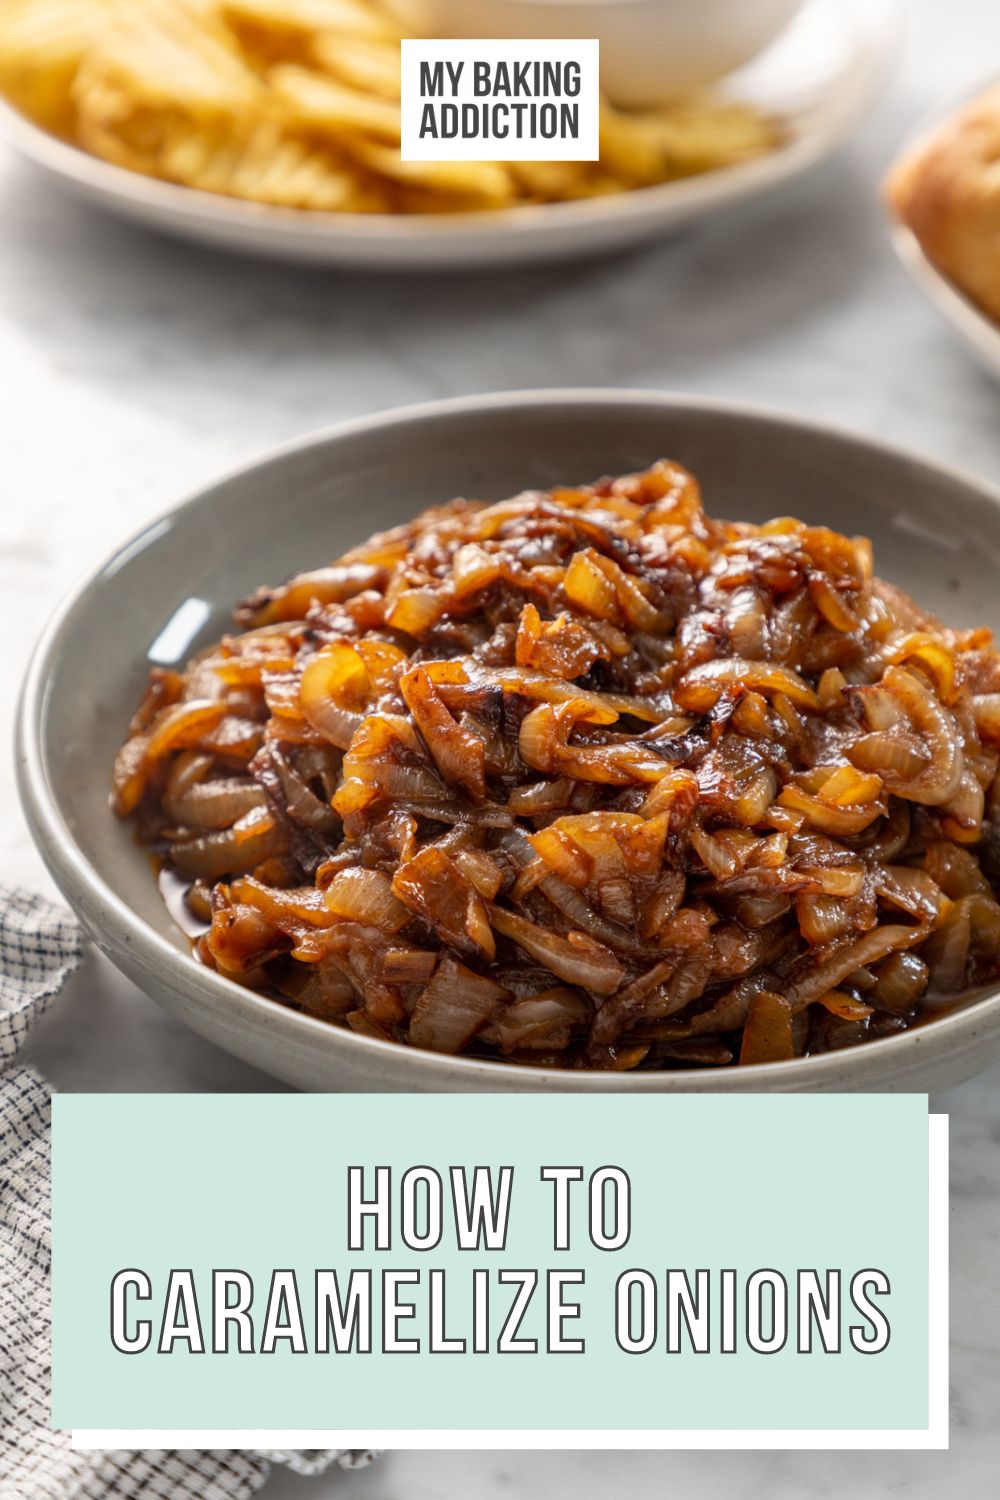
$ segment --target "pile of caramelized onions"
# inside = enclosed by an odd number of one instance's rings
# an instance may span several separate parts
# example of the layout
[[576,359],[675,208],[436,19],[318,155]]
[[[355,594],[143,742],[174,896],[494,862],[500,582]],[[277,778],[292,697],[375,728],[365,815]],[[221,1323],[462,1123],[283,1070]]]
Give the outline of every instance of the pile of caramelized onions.
[[114,801],[185,886],[188,908],[204,925],[197,952],[220,973],[369,1037],[534,1065],[618,1070],[769,1063],[885,1037],[933,1014],[936,1001],[1000,976],[1000,911],[991,881],[1000,871],[1000,659],[986,630],[952,631],[874,575],[869,543],[787,518],[756,525],[709,520],[691,474],[662,461],[645,473],[488,504],[453,501],[240,605],[235,633],[178,672],[155,670],[114,770]]

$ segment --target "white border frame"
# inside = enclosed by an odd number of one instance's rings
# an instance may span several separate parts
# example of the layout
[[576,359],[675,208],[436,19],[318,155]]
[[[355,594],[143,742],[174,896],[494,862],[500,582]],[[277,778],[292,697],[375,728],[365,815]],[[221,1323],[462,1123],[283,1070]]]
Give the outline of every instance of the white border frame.
[[928,1424],[925,1429],[657,1429],[451,1430],[447,1429],[395,1430],[230,1430],[86,1429],[71,1432],[71,1447],[76,1450],[147,1449],[397,1449],[458,1451],[509,1448],[528,1450],[944,1450],[949,1444],[949,1116],[931,1113],[928,1117]]

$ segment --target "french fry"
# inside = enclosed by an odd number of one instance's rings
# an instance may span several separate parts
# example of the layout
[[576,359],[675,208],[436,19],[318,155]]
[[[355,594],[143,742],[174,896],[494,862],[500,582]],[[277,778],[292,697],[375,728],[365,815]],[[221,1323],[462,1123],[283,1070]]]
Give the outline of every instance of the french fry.
[[236,26],[251,25],[275,37],[285,33],[311,38],[327,34],[335,34],[351,38],[398,43],[404,33],[388,11],[371,0],[219,0],[218,9],[222,15]]
[[160,107],[173,114],[180,110],[199,116],[262,111],[268,107],[267,89],[246,66],[225,27],[221,25],[210,0],[133,0],[116,13],[115,22],[93,37],[78,70],[73,92],[80,107],[84,109],[88,80],[114,85],[137,107]]
[[70,95],[73,79],[93,37],[100,32],[113,8],[113,0],[52,0],[40,5],[37,0],[8,0],[0,21],[0,90],[20,110],[54,133],[71,136],[75,113]]
[[385,100],[347,87],[330,78],[290,65],[284,65],[273,70],[270,81],[275,94],[297,125],[337,140],[344,139],[349,142],[356,134],[399,145],[401,129],[399,103]]
[[460,161],[430,162],[403,162],[396,150],[360,139],[351,142],[349,148],[361,161],[379,174],[408,187],[464,199],[481,206],[503,207],[515,199],[514,179],[504,164]]
[[509,168],[516,181],[530,198],[540,202],[560,200],[574,196],[588,175],[589,163],[536,161],[530,162],[509,163]]
[[348,37],[324,31],[316,36],[312,49],[315,60],[323,70],[331,74],[347,85],[391,101],[398,102],[401,90],[399,44]]

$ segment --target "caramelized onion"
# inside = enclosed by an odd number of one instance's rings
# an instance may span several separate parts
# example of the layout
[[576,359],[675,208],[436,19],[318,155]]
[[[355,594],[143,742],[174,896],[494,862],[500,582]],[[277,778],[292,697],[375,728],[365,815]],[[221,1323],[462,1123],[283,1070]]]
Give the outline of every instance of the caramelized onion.
[[870,993],[872,999],[880,1008],[899,1014],[904,1014],[910,1010],[926,989],[929,977],[928,965],[915,953],[907,951],[892,954],[876,967],[875,974],[875,984]]
[[349,868],[336,873],[325,891],[326,905],[334,915],[367,922],[387,932],[397,932],[409,919],[407,908],[394,896],[389,879],[379,871],[360,868]]
[[771,991],[762,990],[752,998],[744,1027],[739,1061],[741,1065],[765,1063],[790,1060],[794,1056],[792,1029],[792,1009],[788,1000]]
[[618,987],[623,975],[622,967],[609,949],[580,932],[571,931],[565,937],[546,930],[512,913],[493,906],[490,918],[496,930],[514,941],[527,953],[568,983],[576,985],[597,995],[609,995]]
[[497,1038],[504,1052],[509,1053],[520,1048],[546,1048],[565,1049],[576,1035],[583,1031],[590,1022],[591,1008],[579,992],[565,987],[557,987],[514,1002],[501,1011],[496,1022]]
[[171,845],[171,863],[178,873],[189,879],[197,878],[214,880],[252,870],[260,862],[283,851],[285,844],[284,834],[274,821],[266,818],[254,824],[239,819],[231,828],[190,838],[179,839]]
[[349,643],[334,643],[306,663],[301,675],[300,700],[304,715],[314,729],[339,748],[346,750],[362,722],[362,714],[347,707],[344,700],[350,698],[358,701],[363,699],[368,680],[363,664]]
[[171,822],[179,829],[211,830],[227,828],[253,810],[264,805],[265,798],[262,789],[251,779],[244,777],[221,777],[205,780],[213,766],[213,756],[190,749],[177,755],[168,774],[163,795],[163,808]]
[[918,927],[902,927],[885,926],[876,929],[855,940],[844,942],[823,962],[801,977],[784,992],[794,1011],[801,1010],[813,1000],[836,988],[856,970],[876,961],[894,951],[905,949],[927,937],[926,929]]
[[976,695],[972,699],[976,726],[981,738],[995,743],[1000,741],[1000,691]]
[[435,974],[416,1002],[409,1024],[409,1037],[412,1045],[449,1053],[460,1052],[508,994],[503,988],[445,955],[441,959]]
[[[904,722],[921,738],[927,758],[924,768],[914,774],[905,775],[894,772],[887,766],[882,778],[888,789],[914,802],[930,805],[938,805],[948,801],[958,788],[963,766],[962,745],[953,715],[935,695],[927,680],[901,667],[891,665],[883,676],[884,690],[893,698],[905,717]],[[852,760],[858,752],[849,750]]]
[[818,708],[816,693],[798,674],[788,669],[765,662],[736,658],[713,661],[694,668],[679,682],[674,698],[683,709],[702,712],[712,708],[725,687],[736,686],[770,696],[779,693],[787,697],[794,705],[809,709]]
[[427,671],[419,666],[400,677],[400,690],[440,772],[445,780],[458,786],[477,802],[485,799],[485,748],[482,738],[458,724],[451,715],[435,688]]

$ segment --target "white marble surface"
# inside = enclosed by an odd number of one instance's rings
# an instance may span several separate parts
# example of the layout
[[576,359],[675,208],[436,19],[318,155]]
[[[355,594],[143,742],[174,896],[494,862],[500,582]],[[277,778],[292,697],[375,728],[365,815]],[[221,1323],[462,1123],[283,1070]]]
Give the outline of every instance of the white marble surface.
[[[338,276],[236,261],[148,236],[84,209],[0,152],[0,616],[7,669],[0,677],[0,741],[8,745],[17,677],[46,614],[73,577],[121,535],[215,473],[311,426],[414,399],[469,391],[576,383],[683,389],[768,403],[871,432],[1000,480],[1000,394],[902,275],[886,242],[875,186],[897,143],[918,119],[998,66],[997,0],[914,3],[899,69],[884,101],[847,149],[805,181],[663,245],[625,258],[528,273],[418,281]],[[368,1500],[493,1500],[510,1493],[595,1500],[623,1481],[638,1500],[669,1487],[692,1500],[895,1495],[930,1500],[946,1489],[958,1496],[993,1493],[1000,1450],[1000,1275],[994,1250],[1000,1228],[1000,1071],[936,1101],[953,1115],[953,1432],[951,1452],[926,1455],[663,1455],[394,1454],[370,1471],[311,1483],[280,1475],[268,1487],[270,1500],[321,1500],[334,1494]],[[37,1034],[33,1055],[58,1086],[79,1089],[264,1089],[278,1086],[185,1032],[95,958]],[[0,878],[49,887],[20,818],[8,763],[0,774]]]

